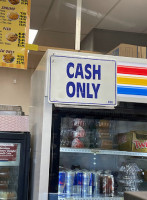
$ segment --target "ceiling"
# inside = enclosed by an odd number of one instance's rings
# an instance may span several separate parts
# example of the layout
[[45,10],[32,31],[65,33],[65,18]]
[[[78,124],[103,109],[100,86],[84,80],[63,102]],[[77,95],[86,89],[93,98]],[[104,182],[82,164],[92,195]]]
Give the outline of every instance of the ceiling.
[[[94,28],[120,31],[140,33],[147,33],[147,0],[83,0],[82,9],[82,19],[81,40]],[[54,47],[74,49],[75,37],[76,11],[76,0],[32,0],[31,13],[31,17],[30,28],[39,30],[39,31],[35,40],[34,43],[43,46],[49,46]],[[44,53],[38,52],[29,52],[29,68],[34,68],[38,63],[43,54]]]

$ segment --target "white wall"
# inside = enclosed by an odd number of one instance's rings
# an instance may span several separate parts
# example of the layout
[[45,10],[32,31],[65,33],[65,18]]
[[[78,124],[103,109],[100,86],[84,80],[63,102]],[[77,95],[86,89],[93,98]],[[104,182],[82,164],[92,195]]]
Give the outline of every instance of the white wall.
[[[17,105],[22,106],[23,110],[27,116],[29,114],[30,96],[30,86],[31,76],[34,70],[32,69],[25,70],[15,69],[4,68],[0,68],[0,104],[13,105]],[[16,83],[13,83],[14,80],[16,80]]]

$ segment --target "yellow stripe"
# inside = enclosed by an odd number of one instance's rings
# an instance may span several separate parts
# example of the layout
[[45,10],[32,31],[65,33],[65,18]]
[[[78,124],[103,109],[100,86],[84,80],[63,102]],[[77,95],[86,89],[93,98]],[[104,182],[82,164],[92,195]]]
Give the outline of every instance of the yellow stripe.
[[117,76],[117,84],[123,84],[134,85],[147,86],[147,77],[146,79],[141,77],[135,78],[137,77],[133,77],[127,76],[129,77],[125,76]]

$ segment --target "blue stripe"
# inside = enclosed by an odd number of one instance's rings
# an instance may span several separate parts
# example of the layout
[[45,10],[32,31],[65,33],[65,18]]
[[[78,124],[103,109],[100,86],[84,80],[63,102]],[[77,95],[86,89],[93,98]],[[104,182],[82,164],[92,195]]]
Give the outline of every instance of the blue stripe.
[[124,86],[118,85],[117,88],[117,94],[133,95],[147,96],[147,87],[138,87]]

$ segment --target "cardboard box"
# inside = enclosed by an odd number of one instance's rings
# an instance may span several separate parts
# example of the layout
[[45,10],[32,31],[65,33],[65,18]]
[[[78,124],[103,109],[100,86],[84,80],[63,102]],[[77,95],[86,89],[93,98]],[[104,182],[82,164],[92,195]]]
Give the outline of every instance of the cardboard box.
[[143,58],[147,58],[147,48],[145,47],[133,45],[127,44],[120,44],[120,45],[116,47],[116,48],[112,50],[108,53],[109,55],[120,56],[128,57]]
[[144,170],[144,181],[147,181],[147,170]]
[[118,140],[119,150],[124,151],[142,152],[147,152],[147,132],[140,132],[136,131],[132,131],[127,133],[122,133],[118,134]]
[[145,191],[136,191],[128,192],[128,191],[124,193],[124,200],[147,200],[147,192]]

